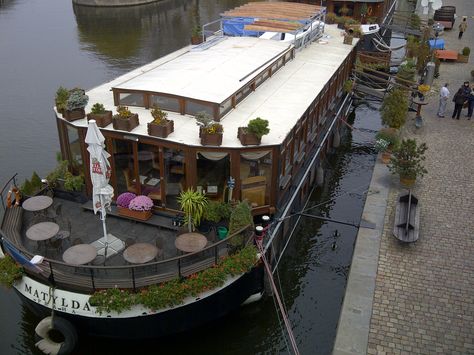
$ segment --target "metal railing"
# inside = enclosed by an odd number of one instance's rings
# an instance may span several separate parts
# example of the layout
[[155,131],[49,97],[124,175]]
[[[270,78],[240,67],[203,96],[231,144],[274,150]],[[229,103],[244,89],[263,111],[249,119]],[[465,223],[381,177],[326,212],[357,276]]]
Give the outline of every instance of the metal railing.
[[16,173],[6,182],[0,191],[0,196],[2,208],[2,214],[0,214],[1,217],[5,211],[6,207],[5,202],[6,197],[5,199],[4,195],[7,190],[8,191],[11,186],[15,186],[18,187],[17,183],[16,182],[16,178],[18,174]]

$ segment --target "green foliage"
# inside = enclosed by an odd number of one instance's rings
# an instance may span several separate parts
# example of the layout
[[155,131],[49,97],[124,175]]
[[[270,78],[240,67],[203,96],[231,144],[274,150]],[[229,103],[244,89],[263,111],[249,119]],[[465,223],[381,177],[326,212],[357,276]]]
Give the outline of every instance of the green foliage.
[[401,84],[404,85],[409,84],[405,81],[411,81],[412,83],[415,79],[416,70],[416,66],[414,62],[410,60],[407,63],[400,65],[398,72],[396,75],[396,81]]
[[104,105],[100,103],[95,103],[92,107],[91,109],[91,113],[94,114],[102,114],[106,113],[106,111]]
[[420,17],[415,13],[412,13],[410,18],[409,23],[410,27],[414,29],[420,29],[421,21]]
[[247,127],[248,132],[252,133],[258,137],[260,139],[265,135],[269,133],[271,131],[268,127],[269,121],[264,119],[262,119],[259,117],[256,118],[251,120],[248,122]]
[[65,88],[61,86],[60,86],[57,91],[56,93],[55,100],[56,107],[58,111],[61,111],[66,109],[67,103],[69,96],[69,91]]
[[337,17],[337,15],[336,14],[332,12],[328,12],[325,17],[327,23],[330,24],[334,23]]
[[154,105],[151,111],[151,115],[155,119],[151,122],[158,125],[165,125],[167,122],[167,118],[168,114],[162,110],[161,109],[158,105]]
[[207,220],[211,222],[217,223],[223,220],[229,220],[232,210],[232,208],[229,203],[214,201],[209,201],[204,213],[203,217]]
[[251,211],[251,207],[249,205],[247,201],[242,201],[237,204],[232,211],[230,216],[229,227],[229,234],[231,235],[235,233],[239,230],[249,225],[253,225],[253,219]]
[[31,180],[30,180],[34,188],[41,188],[42,186],[41,178],[39,176],[36,172],[35,170],[32,175]]
[[376,139],[374,147],[379,152],[384,152],[388,150],[389,142],[381,138],[377,139]]
[[202,27],[199,25],[195,25],[192,29],[192,36],[194,37],[198,37],[202,36]]
[[412,57],[416,56],[418,50],[420,45],[418,38],[412,35],[408,35],[407,38],[406,46],[407,52],[407,57],[413,58]]
[[76,89],[71,90],[68,98],[66,108],[69,112],[70,111],[77,109],[83,109],[87,104],[89,99],[84,90],[79,88],[74,88]]
[[196,123],[205,133],[212,134],[219,134],[223,132],[223,128],[221,124],[214,121],[207,113],[202,111],[203,112],[199,112],[195,115]]
[[118,106],[116,110],[117,110],[117,115],[114,116],[115,118],[126,119],[130,118],[132,116],[132,112],[129,110],[127,106]]
[[64,186],[65,190],[70,191],[81,191],[85,183],[84,177],[82,174],[76,175],[72,174],[69,170],[69,160],[62,160],[62,157],[60,153],[58,153],[56,158],[57,162],[57,167],[47,175],[46,179],[51,187],[57,187],[59,178],[60,179],[64,180]]
[[229,275],[239,275],[249,271],[255,264],[257,260],[257,251],[253,244],[245,247],[236,254],[222,258],[217,265],[213,267],[192,275],[182,280],[174,280],[145,288],[136,293],[129,290],[122,290],[115,288],[95,292],[89,299],[90,304],[96,307],[99,314],[106,312],[108,313],[114,311],[119,313],[129,309],[134,305],[141,304],[154,311],[168,307],[173,307],[182,304],[185,298],[191,296],[196,296],[203,292],[222,286]]
[[416,67],[419,73],[421,73],[424,69],[431,56],[430,53],[430,48],[428,44],[426,43],[421,43],[419,46],[417,53],[417,58]]
[[23,183],[20,188],[20,193],[21,191],[22,195],[33,196],[41,190],[43,186],[41,179],[35,171],[34,171],[30,180],[26,179]]
[[470,54],[470,48],[468,47],[464,47],[461,52],[463,56],[469,56]]
[[13,286],[14,282],[22,277],[24,272],[23,268],[14,261],[9,255],[5,255],[5,257],[0,259],[0,284],[1,284],[9,288]]
[[354,83],[352,80],[346,80],[343,84],[343,91],[346,93],[348,93],[352,92],[353,87]]
[[194,228],[200,224],[201,219],[208,204],[207,197],[203,194],[190,188],[190,189],[181,192],[177,199],[180,206],[185,215],[186,224],[188,225],[189,232],[192,232]]
[[66,191],[80,191],[83,189],[85,182],[84,183],[84,178],[81,174],[76,176],[69,172],[67,172],[64,177],[65,181],[64,183],[64,187]]
[[350,9],[344,5],[341,9],[340,7],[339,13],[341,16],[345,16],[349,13]]
[[390,171],[404,177],[412,179],[416,179],[418,176],[423,177],[427,172],[423,164],[426,158],[425,153],[427,149],[427,145],[424,143],[418,145],[415,139],[407,139],[402,141],[398,149],[394,153],[388,166]]
[[400,139],[399,138],[399,134],[397,130],[393,128],[382,128],[375,136],[376,140],[381,139],[388,142],[389,144],[387,148],[390,150],[396,149],[398,147]]
[[361,7],[360,8],[360,13],[362,17],[365,17],[366,16],[368,12],[368,8],[367,3],[362,3]]
[[399,129],[405,124],[408,107],[408,101],[406,93],[402,90],[398,89],[394,89],[385,97],[380,110],[381,112],[382,123],[387,126],[393,128]]

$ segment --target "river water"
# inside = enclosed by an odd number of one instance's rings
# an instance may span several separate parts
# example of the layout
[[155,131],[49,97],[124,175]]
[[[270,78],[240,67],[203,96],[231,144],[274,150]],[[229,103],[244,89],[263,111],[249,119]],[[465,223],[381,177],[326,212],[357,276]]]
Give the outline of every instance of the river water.
[[[196,17],[203,23],[216,19],[221,12],[249,1],[240,0],[166,0],[159,3],[134,7],[109,9],[74,7],[68,0],[0,0],[0,184],[17,171],[21,178],[30,176],[35,169],[42,177],[55,166],[55,155],[59,148],[52,106],[55,92],[59,86],[91,88],[190,43],[189,36]],[[304,354],[330,354],[332,348],[357,231],[354,227],[304,218],[290,243],[276,275],[300,351]],[[266,298],[214,323],[187,333],[147,342],[121,342],[98,339],[82,339],[77,354],[128,354],[139,351],[144,354],[263,354],[286,353],[287,348],[281,322],[277,316],[272,298]],[[310,199],[311,213],[355,223],[359,222],[376,155],[371,148],[374,134],[380,124],[378,113],[373,108],[359,107],[356,111],[354,125],[359,129],[348,132],[334,156],[325,162],[328,178],[324,188],[316,190]],[[34,345],[34,328],[38,321],[19,301],[13,291],[0,288],[0,354],[39,354]],[[339,237],[333,235],[337,229]]]

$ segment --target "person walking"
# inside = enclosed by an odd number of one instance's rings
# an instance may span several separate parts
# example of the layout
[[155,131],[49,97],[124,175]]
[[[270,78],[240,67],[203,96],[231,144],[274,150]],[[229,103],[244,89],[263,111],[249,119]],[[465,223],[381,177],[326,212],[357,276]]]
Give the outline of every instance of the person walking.
[[472,117],[472,116],[474,109],[474,86],[473,86],[470,93],[468,97],[468,114],[467,116],[469,121]]
[[445,114],[448,98],[450,94],[450,93],[448,89],[448,83],[444,83],[446,84],[441,88],[440,93],[439,99],[439,103],[438,114],[437,112],[438,117],[443,118],[445,117]]
[[464,102],[465,102],[465,96],[462,86],[456,93],[453,98],[453,102],[455,103],[455,107],[452,115],[452,119],[456,118],[458,121],[460,118],[461,110],[462,110]]
[[458,39],[461,39],[463,35],[467,28],[467,17],[465,16],[463,16],[463,20],[462,21],[459,25],[459,32]]

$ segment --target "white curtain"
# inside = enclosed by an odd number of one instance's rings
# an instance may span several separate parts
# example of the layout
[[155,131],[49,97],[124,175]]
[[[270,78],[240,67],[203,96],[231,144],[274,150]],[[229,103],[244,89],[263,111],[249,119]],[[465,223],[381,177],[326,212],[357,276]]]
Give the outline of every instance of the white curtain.
[[228,156],[228,153],[222,152],[212,152],[206,151],[208,152],[197,152],[207,159],[211,160],[216,161],[220,160]]
[[257,160],[271,153],[271,151],[257,151],[253,152],[241,153],[241,157],[248,160]]

